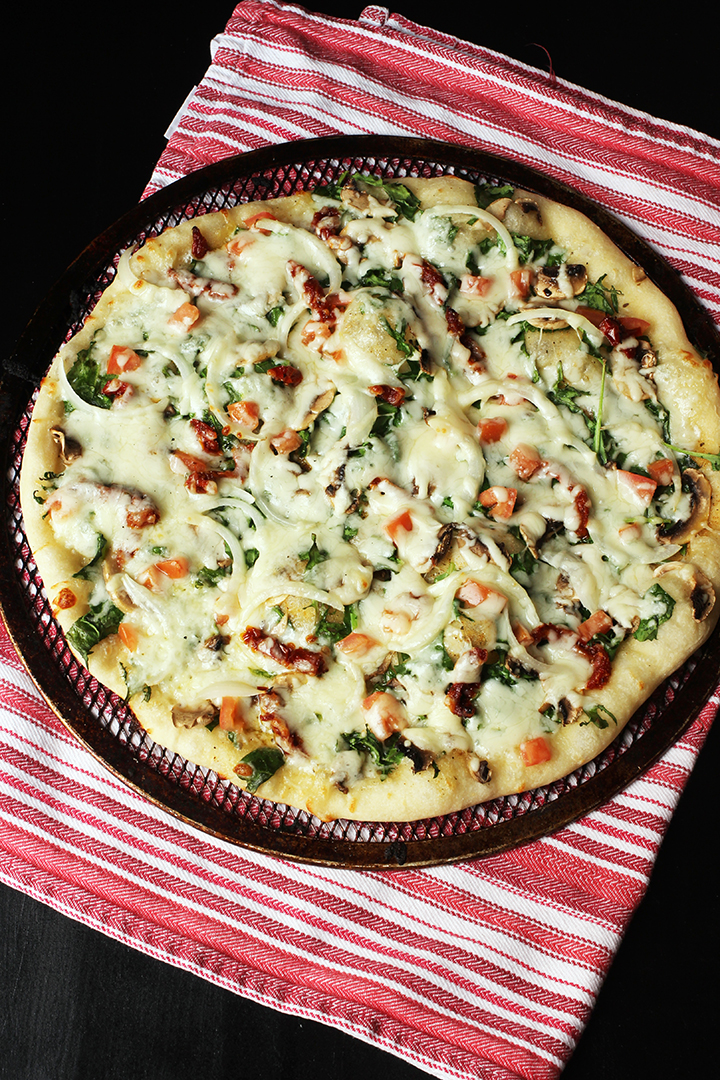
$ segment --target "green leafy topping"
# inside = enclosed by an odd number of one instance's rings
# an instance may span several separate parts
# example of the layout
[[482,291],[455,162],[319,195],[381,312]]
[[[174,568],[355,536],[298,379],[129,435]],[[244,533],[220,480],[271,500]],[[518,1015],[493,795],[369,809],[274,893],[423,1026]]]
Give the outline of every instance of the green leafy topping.
[[284,305],[277,305],[266,313],[265,317],[270,324],[274,327],[276,327],[285,310]]
[[88,349],[80,351],[75,362],[67,374],[68,381],[79,397],[93,406],[105,409],[112,408],[112,399],[102,391],[108,380],[108,376],[106,372],[101,371],[100,366],[91,356],[93,344]]
[[232,574],[232,564],[224,564],[214,568],[206,567],[202,567],[195,576],[194,580],[194,584],[197,588],[214,586],[224,577]]
[[276,359],[271,357],[253,365],[253,373],[266,374],[273,367],[278,365]]
[[384,741],[380,741],[373,732],[366,729],[365,733],[354,731],[341,734],[342,738],[348,747],[370,758],[376,765],[384,778],[390,774],[401,762],[407,755],[400,744],[400,733],[395,733]]
[[562,364],[558,364],[555,382],[552,389],[548,393],[548,398],[557,406],[566,408],[573,413],[585,415],[585,411],[576,403],[576,398],[585,395],[586,391],[581,390],[574,387],[565,379],[563,371]]
[[387,182],[379,178],[367,175],[363,175],[359,178],[365,185],[377,187],[383,190],[395,207],[399,215],[413,222],[420,211],[420,200],[405,185],[395,182]]
[[119,625],[123,618],[123,612],[108,599],[98,604],[91,606],[89,612],[76,621],[67,633],[67,639],[86,663],[91,651],[101,640],[117,632]]
[[316,534],[312,534],[312,541],[311,546],[307,551],[299,553],[298,558],[307,564],[305,568],[305,573],[309,572],[320,563],[324,561],[329,557],[327,552],[318,547],[317,542]]
[[655,584],[645,593],[643,600],[652,597],[663,609],[646,618],[641,620],[633,636],[639,641],[656,640],[660,625],[667,621],[672,617],[675,601],[659,584]]
[[606,275],[602,275],[596,282],[588,282],[583,291],[576,298],[581,305],[601,311],[608,315],[617,315],[619,308],[618,301],[619,291],[614,287],[604,285]]
[[669,447],[670,433],[670,414],[666,407],[660,402],[651,398],[644,400],[644,405],[655,418],[661,428],[663,438]]
[[478,207],[485,209],[493,202],[500,198],[512,198],[515,189],[509,185],[493,185],[486,183],[480,183],[475,186],[475,196]]
[[377,417],[371,429],[371,434],[375,435],[379,438],[386,438],[389,433],[392,426],[397,426],[402,422],[403,414],[400,406],[393,405],[381,399],[377,399]]
[[720,471],[720,454],[707,453],[696,451],[686,451],[667,442],[662,443],[670,450],[677,454],[687,456],[691,458],[699,458],[708,461],[711,465],[713,471]]
[[434,375],[428,370],[424,369],[420,360],[407,358],[402,365],[402,369],[398,371],[398,377],[403,381],[432,381]]
[[395,661],[391,664],[377,677],[373,676],[371,681],[374,689],[386,689],[393,684],[395,680],[410,673],[410,669],[408,665],[410,658],[409,654],[403,653],[394,653]]
[[374,268],[366,272],[359,281],[358,285],[362,287],[379,287],[384,288],[392,292],[399,293],[403,293],[403,284],[402,280],[398,275],[394,274],[383,268]]
[[284,765],[285,759],[284,755],[280,749],[272,747],[254,749],[241,759],[242,764],[249,765],[252,770],[251,774],[247,778],[243,777],[246,781],[246,791],[252,794],[265,782],[269,779]]
[[217,416],[210,410],[206,410],[203,414],[202,420],[211,426],[216,433],[219,447],[223,454],[231,454],[233,448],[238,445],[238,440],[236,436],[230,434],[226,434],[223,425]]
[[593,449],[597,457],[601,464],[607,464],[608,458],[608,448],[603,437],[602,419],[607,371],[607,363],[603,362],[602,366],[601,381],[598,403],[597,413],[595,419],[593,438]]
[[528,236],[520,235],[513,235],[513,242],[518,251],[521,264],[537,261],[546,257],[554,245],[554,241],[551,239],[542,240],[534,239]]
[[228,400],[226,404],[235,403],[239,402],[243,400],[243,395],[234,385],[231,381],[228,380],[223,383],[223,387],[228,395]]
[[511,559],[510,572],[513,576],[519,572],[529,576],[537,570],[539,560],[536,556],[527,545],[523,549],[511,555]]
[[105,553],[107,546],[107,541],[103,534],[98,534],[97,539],[97,546],[96,553],[90,562],[89,562],[72,576],[90,581],[96,577],[99,565]]
[[320,616],[314,632],[318,638],[328,641],[334,644],[346,637],[357,627],[359,618],[357,603],[353,603],[345,607],[341,614],[338,610],[319,603],[318,608]]
[[581,722],[581,726],[586,726],[589,722],[601,729],[606,729],[609,725],[610,720],[617,725],[617,719],[611,711],[601,704],[596,705],[584,710],[588,720]]
[[415,342],[406,339],[407,324],[404,320],[399,328],[394,327],[385,316],[382,316],[380,322],[383,327],[386,331],[395,341],[400,352],[407,358],[412,357],[417,350],[417,346]]
[[445,647],[442,633],[433,644],[433,651],[436,655],[436,660],[438,664],[443,670],[450,671],[454,668],[455,662],[447,651]]
[[326,197],[340,201],[343,187],[345,186],[349,175],[349,171],[345,169],[336,180],[320,185],[314,189],[313,194],[326,196]]

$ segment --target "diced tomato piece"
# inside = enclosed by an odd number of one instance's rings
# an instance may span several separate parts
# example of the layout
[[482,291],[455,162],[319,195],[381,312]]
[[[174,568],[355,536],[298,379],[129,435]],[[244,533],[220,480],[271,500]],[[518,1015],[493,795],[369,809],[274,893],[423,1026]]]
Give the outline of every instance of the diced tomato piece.
[[617,319],[609,316],[607,316],[599,323],[598,327],[613,347],[617,347],[621,343],[623,335],[622,327]]
[[393,543],[397,544],[399,536],[403,532],[411,532],[413,528],[412,516],[408,510],[404,510],[396,517],[385,523],[385,529]]
[[181,329],[188,330],[196,323],[200,316],[200,312],[196,305],[189,302],[183,302],[170,317],[168,321],[170,325]]
[[219,727],[223,730],[244,730],[245,726],[245,720],[242,713],[239,699],[235,697],[222,697],[219,715]]
[[239,256],[244,253],[245,249],[256,242],[256,237],[251,235],[247,232],[243,231],[229,241],[226,246],[229,253],[235,256]]
[[532,270],[528,267],[523,267],[510,272],[510,278],[511,286],[510,295],[515,298],[524,299],[529,295],[532,278]]
[[189,421],[201,448],[206,454],[216,455],[220,453],[220,448],[218,436],[218,432],[213,425],[205,421],[194,418]]
[[507,598],[501,593],[474,579],[470,578],[465,581],[457,592],[456,597],[466,606],[475,608],[483,605],[483,610],[487,610],[488,614],[497,615],[507,606]]
[[544,736],[540,736],[521,743],[519,748],[523,761],[526,766],[533,766],[550,760],[552,755],[551,750]]
[[459,289],[461,295],[472,298],[482,298],[486,296],[493,284],[493,279],[471,274],[465,274],[461,279]]
[[581,315],[595,326],[598,328],[606,317],[605,313],[599,309],[582,306],[577,307],[577,314]]
[[675,473],[675,467],[674,462],[670,459],[660,459],[649,464],[647,470],[652,478],[660,486],[667,486],[672,484]]
[[511,518],[517,497],[517,489],[498,486],[493,486],[481,492],[479,496],[479,503],[488,510],[492,517],[499,519]]
[[487,417],[480,420],[477,427],[479,442],[487,444],[493,444],[498,442],[503,436],[507,430],[508,426],[507,421],[501,417]]
[[118,374],[135,370],[140,367],[142,360],[140,356],[130,348],[114,345],[111,350],[107,368],[108,374]]
[[285,429],[270,440],[270,444],[278,454],[288,454],[299,448],[302,444],[302,440],[298,432],[292,429]]
[[658,485],[655,479],[628,471],[618,469],[616,475],[619,483],[627,494],[640,506],[644,508],[651,503]]
[[606,685],[612,675],[612,662],[604,646],[600,643],[588,644],[578,643],[576,648],[591,664],[592,672],[584,688],[586,690],[600,689]]
[[128,397],[132,396],[134,392],[133,387],[129,384],[115,377],[113,377],[106,382],[103,387],[103,393],[107,396],[113,399],[113,403],[117,403]]
[[179,472],[202,473],[208,471],[208,463],[199,458],[180,450],[174,450],[170,455],[170,467],[173,472]]
[[650,322],[639,317],[629,316],[622,316],[619,320],[622,325],[629,335],[639,337],[645,334],[650,327]]
[[277,221],[277,219],[275,215],[268,211],[262,211],[248,218],[243,222],[248,229],[254,229],[264,235],[270,235],[271,230],[263,229],[258,227],[257,223],[263,220]]
[[138,641],[137,633],[135,629],[132,625],[123,621],[119,624],[117,633],[124,646],[131,652],[135,651],[137,647]]
[[151,591],[160,588],[162,577],[154,565],[150,565],[138,575],[138,581],[146,588]]
[[577,635],[582,642],[587,642],[598,633],[606,633],[611,629],[613,622],[612,618],[603,610],[599,609],[577,627]]
[[337,642],[335,647],[348,657],[355,659],[359,659],[365,656],[377,646],[378,642],[373,638],[363,633],[357,632],[352,632],[344,638]]
[[508,463],[518,477],[524,480],[529,480],[542,464],[542,459],[536,448],[527,444],[518,444],[511,453],[508,459]]
[[517,641],[521,645],[527,645],[533,643],[533,635],[521,622],[513,625],[512,629]]
[[259,406],[256,402],[243,400],[244,401],[232,402],[227,407],[227,412],[231,419],[240,427],[248,431],[254,431],[257,427],[259,423]]
[[268,374],[273,381],[280,384],[291,386],[297,386],[303,379],[302,371],[290,364],[279,364],[272,367],[268,370]]
[[188,575],[189,565],[188,559],[183,556],[178,556],[159,561],[155,565],[156,570],[165,576],[172,579],[180,579]]
[[406,389],[384,384],[376,384],[368,386],[368,390],[373,396],[381,398],[382,400],[395,407],[402,405],[406,395]]

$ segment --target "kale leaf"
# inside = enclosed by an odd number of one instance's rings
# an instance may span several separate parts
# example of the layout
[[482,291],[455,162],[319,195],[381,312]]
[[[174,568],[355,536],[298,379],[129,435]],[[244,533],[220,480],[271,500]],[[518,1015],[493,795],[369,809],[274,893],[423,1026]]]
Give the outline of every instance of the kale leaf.
[[91,651],[101,640],[117,632],[119,625],[123,618],[123,612],[108,599],[96,605],[91,605],[89,612],[76,621],[67,633],[67,639],[86,663]]
[[675,600],[658,584],[654,584],[645,594],[643,598],[652,597],[665,609],[641,620],[634,633],[634,637],[639,641],[655,640],[660,626],[671,618],[675,604]]
[[381,742],[372,731],[366,730],[365,733],[354,731],[341,734],[342,738],[350,748],[368,757],[378,766],[383,778],[389,775],[401,762],[407,755],[399,743],[400,733],[395,733],[385,740]]
[[104,393],[103,389],[109,378],[106,372],[100,371],[100,365],[91,356],[93,346],[91,345],[88,349],[78,352],[76,361],[67,374],[68,381],[77,394],[85,401],[94,406],[105,409],[110,409],[112,405],[112,398]]
[[252,770],[251,774],[246,779],[246,791],[251,794],[255,793],[259,786],[270,778],[284,765],[285,757],[281,750],[275,747],[263,747],[251,751],[241,759],[242,764],[249,765]]

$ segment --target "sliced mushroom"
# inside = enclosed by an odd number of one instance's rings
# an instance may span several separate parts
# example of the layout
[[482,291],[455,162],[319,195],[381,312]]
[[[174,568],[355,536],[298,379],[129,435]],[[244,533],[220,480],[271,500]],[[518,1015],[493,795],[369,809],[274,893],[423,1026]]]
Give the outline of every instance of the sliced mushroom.
[[431,558],[432,566],[437,567],[444,561],[450,550],[453,543],[455,530],[454,523],[450,523],[443,526],[438,533],[438,542],[435,550]]
[[715,600],[715,590],[707,577],[696,568],[696,579],[690,596],[690,600],[693,608],[693,616],[696,622],[703,622],[709,615],[714,608]]
[[587,283],[587,272],[585,266],[581,264],[560,264],[544,266],[538,272],[534,288],[537,295],[550,300],[565,300],[570,299],[582,292]]
[[577,722],[584,713],[582,707],[571,702],[566,698],[561,698],[554,707],[551,702],[546,702],[541,705],[538,711],[543,715],[554,710],[554,717],[564,726]]
[[584,713],[584,711],[582,707],[569,701],[567,698],[563,698],[558,701],[556,714],[559,718],[563,726],[577,722]]
[[526,320],[529,325],[541,330],[558,330],[568,326],[567,321],[560,315],[556,317],[552,318],[546,316],[533,318],[531,314],[533,307],[527,307],[528,316]]
[[534,239],[541,239],[543,224],[541,213],[536,203],[529,199],[523,199],[516,201],[511,201],[507,207],[503,219],[506,226],[511,232],[521,235],[528,236]]
[[114,558],[110,555],[103,559],[102,564],[103,576],[107,592],[114,605],[126,614],[133,612],[138,607],[130,596],[125,587],[122,573],[118,573]]
[[332,386],[325,391],[313,400],[308,411],[303,419],[296,429],[298,431],[306,429],[312,425],[319,415],[327,409],[334,399],[336,392],[336,388]]
[[511,204],[513,200],[508,197],[503,197],[495,200],[487,206],[487,211],[500,220],[504,220],[508,208]]
[[492,778],[492,772],[489,763],[486,759],[478,759],[476,768],[474,762],[471,766],[472,771],[474,772],[479,783],[484,784],[488,784]]
[[682,544],[689,541],[707,521],[711,502],[711,488],[709,482],[701,471],[693,469],[688,469],[683,472],[683,479],[689,491],[691,508],[688,518],[669,525],[660,525],[657,530],[657,539],[663,543],[673,543]]
[[82,456],[83,450],[81,444],[74,439],[70,437],[60,428],[52,428],[51,435],[58,447],[61,460],[65,466],[70,464]]
[[218,710],[211,702],[209,701],[197,707],[174,705],[172,709],[172,722],[176,728],[190,728],[198,726],[206,727],[217,718]]
[[218,633],[215,633],[206,639],[203,644],[203,647],[214,652],[220,652],[231,640],[229,636]]
[[659,577],[671,572],[675,572],[682,578],[686,580],[689,590],[689,598],[693,611],[693,616],[696,622],[702,622],[708,617],[714,607],[716,596],[715,589],[705,573],[693,564],[673,561],[665,563],[655,569],[654,576]]

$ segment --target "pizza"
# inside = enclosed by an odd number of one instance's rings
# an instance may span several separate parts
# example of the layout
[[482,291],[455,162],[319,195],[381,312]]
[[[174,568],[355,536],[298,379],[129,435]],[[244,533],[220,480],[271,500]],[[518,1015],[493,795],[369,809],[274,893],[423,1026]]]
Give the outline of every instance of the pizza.
[[139,723],[157,743],[255,795],[305,810],[324,820],[404,821],[437,816],[563,778],[604,749],[653,690],[700,646],[714,627],[719,570],[720,394],[711,365],[690,345],[674,305],[588,216],[535,193],[452,177],[390,180],[350,172],[328,187],[196,216],[121,254],[114,278],[80,331],[62,347],[37,392],[22,467],[21,498],[27,536],[54,613],[79,661],[128,702]]

